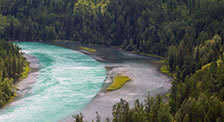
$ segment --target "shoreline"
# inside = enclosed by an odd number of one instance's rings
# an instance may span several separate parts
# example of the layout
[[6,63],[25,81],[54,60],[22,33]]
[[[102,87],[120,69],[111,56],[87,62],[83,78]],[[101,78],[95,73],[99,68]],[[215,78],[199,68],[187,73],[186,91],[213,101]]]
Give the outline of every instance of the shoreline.
[[[144,56],[132,53],[128,51],[122,49],[97,45],[93,45],[93,50],[94,48],[97,50],[96,53],[89,53],[81,50],[79,47],[83,45],[92,48],[92,45],[79,44],[74,46],[72,42],[65,42],[72,46],[70,49],[72,49],[83,53],[104,64],[106,71],[106,76],[101,88],[98,92],[89,102],[85,107],[78,111],[83,113],[85,117],[85,120],[91,120],[95,119],[95,112],[98,111],[104,122],[106,117],[112,117],[112,106],[116,103],[120,101],[120,97],[121,98],[125,99],[132,105],[136,99],[144,100],[146,95],[147,96],[150,91],[150,96],[154,96],[158,94],[162,94],[167,93],[171,85],[171,79],[160,72],[158,72],[159,69],[158,64],[153,64],[152,61],[155,60],[159,60],[159,58],[148,56]],[[39,69],[38,60],[34,57],[26,55],[27,61],[30,62],[30,65],[34,64],[34,67],[31,66],[31,71],[28,76],[28,77],[18,83],[17,86],[20,90],[18,92],[17,97],[14,98],[15,101],[23,97],[27,92],[28,94],[36,80],[34,80],[38,74],[38,67]],[[107,91],[106,89],[112,82],[112,78],[118,74],[122,74],[130,77],[131,81],[127,82],[121,88],[114,91]],[[62,120],[60,121],[74,121],[71,117],[72,115],[77,114],[77,111]],[[63,45],[57,45],[58,46],[68,48]],[[157,78],[151,78],[147,75],[153,75],[151,76]],[[157,83],[158,79],[163,80]],[[33,81],[29,80],[30,76]],[[152,80],[152,82],[149,81]]]
[[25,60],[31,64],[29,64],[30,70],[29,74],[28,72],[28,77],[25,78],[19,81],[15,84],[16,88],[16,95],[12,101],[13,102],[19,99],[20,99],[28,93],[29,93],[32,88],[32,86],[36,81],[36,79],[39,73],[39,67],[40,65],[38,64],[39,60],[34,56],[32,55],[24,54],[24,57],[27,59]]
[[[109,66],[105,64],[106,61],[107,63],[106,59],[100,58],[102,57],[95,55],[97,54],[93,54],[96,52],[89,52],[85,50],[81,49],[77,51],[80,51],[78,52],[84,53],[84,54],[89,56],[99,62],[104,63],[105,67],[106,71],[106,77],[104,81],[103,85],[100,91],[99,92],[103,91],[104,92],[110,92],[112,91],[107,91],[107,87],[111,85],[113,82],[113,78],[117,75],[119,74],[124,75],[124,73],[122,72],[117,73],[117,74],[112,76],[111,74],[107,74],[115,68],[124,67],[122,66]],[[109,47],[109,48],[113,48],[119,50],[125,51],[125,52],[134,54],[136,55],[149,57],[156,58],[155,60],[152,60],[148,63],[158,65],[157,69],[156,67],[157,72],[158,72],[172,79],[173,79],[173,76],[165,73],[161,71],[161,67],[165,65],[164,64],[160,62],[164,60],[164,57],[154,56],[152,55],[151,57],[151,54],[147,55],[142,55],[138,53],[133,53],[132,51],[128,51],[120,48]],[[97,93],[96,97],[98,95]],[[99,46],[101,46],[100,44]],[[91,50],[91,47],[90,48]]]
[[[81,111],[84,116],[84,120],[89,121],[95,120],[95,113],[98,112],[101,117],[101,121],[102,121],[106,120],[107,116],[111,121],[112,115],[112,109],[114,104],[119,103],[120,99],[124,99],[129,102],[129,106],[133,107],[135,100],[138,99],[142,102],[150,92],[150,96],[154,97],[157,95],[165,96],[169,92],[168,87],[167,91],[162,91],[163,87],[156,88],[151,90],[148,89],[142,85],[143,84],[147,84],[146,82],[142,80],[142,84],[141,83],[135,83],[139,81],[140,81],[136,76],[135,78],[136,72],[134,72],[129,70],[129,67],[122,66],[118,67],[114,66],[115,67],[105,66],[105,68],[111,68],[111,69],[107,71],[106,79],[105,79],[100,91],[92,99]],[[119,89],[112,91],[107,91],[107,87],[111,85],[113,83],[113,79],[117,74],[121,74],[130,77],[131,81],[130,81],[126,83]],[[170,80],[167,80],[166,86],[170,87],[170,86],[172,79],[166,75],[165,76]],[[159,69],[155,67],[155,70],[158,74]],[[165,101],[167,98],[163,97]],[[138,89],[143,89],[139,91],[138,90]],[[147,86],[151,86],[149,85],[144,85]],[[163,76],[164,74],[161,73]],[[94,107],[97,106],[96,108]]]
[[22,79],[18,81],[14,84],[15,88],[15,93],[14,93],[15,95],[10,101],[1,108],[0,109],[6,109],[4,108],[8,107],[15,102],[20,99],[21,99],[31,90],[32,86],[36,81],[36,76],[37,78],[39,71],[38,73],[39,68],[38,59],[35,57],[31,55],[25,54],[24,53],[24,58],[26,58],[26,61],[29,62],[30,73],[29,71],[28,76],[23,79]]
[[[162,60],[157,57],[146,56],[137,54],[118,48],[109,47],[111,48],[99,45],[91,45],[87,44],[87,45],[79,44],[74,47],[69,47],[62,44],[63,47],[72,49],[80,52],[85,54],[102,63],[105,65],[106,72],[106,76],[104,81],[100,90],[85,107],[80,110],[76,111],[70,115],[59,121],[65,121],[72,122],[73,120],[72,115],[75,115],[81,112],[84,116],[84,121],[91,121],[96,119],[96,114],[95,116],[96,110],[101,117],[101,121],[104,121],[106,117],[112,118],[112,106],[116,103],[120,101],[120,98],[127,100],[130,104],[132,106],[135,100],[139,98],[142,102],[148,94],[149,92],[151,96],[161,95],[164,96],[168,93],[171,86],[172,77],[164,74],[160,71],[160,64],[154,64],[153,61]],[[107,91],[107,87],[111,85],[113,81],[113,79],[117,74],[121,74],[129,77],[131,80],[123,85],[121,88],[113,91]],[[79,49],[79,46],[84,46],[88,48],[96,49],[96,52],[92,53]],[[151,79],[148,75],[152,75],[158,77]],[[119,57],[118,52],[125,56]],[[57,43],[63,43],[61,42],[57,42],[56,46],[61,46],[61,45]],[[113,53],[107,54],[108,50]],[[155,83],[159,79],[159,83]],[[72,45],[71,42],[68,44]],[[152,81],[150,83],[150,78]],[[124,60],[124,62],[122,61],[119,60]]]
[[[131,50],[129,51],[122,48],[118,46],[110,46],[103,44],[97,43],[99,44],[95,43],[85,43],[77,41],[69,40],[53,40],[49,41],[51,40],[47,41],[39,40],[34,41],[28,40],[30,41],[23,41],[26,42],[34,42],[43,43],[56,42],[60,42],[58,43],[62,42],[67,43],[65,42],[69,43],[71,42],[81,45],[97,45],[103,47],[103,46],[105,47],[112,48],[125,51],[131,53],[143,56],[146,56],[161,59],[159,60],[164,60],[165,57],[153,54],[142,52],[137,52],[133,50]],[[8,41],[15,42],[17,41],[20,42],[19,40],[14,40],[16,41],[10,40]]]

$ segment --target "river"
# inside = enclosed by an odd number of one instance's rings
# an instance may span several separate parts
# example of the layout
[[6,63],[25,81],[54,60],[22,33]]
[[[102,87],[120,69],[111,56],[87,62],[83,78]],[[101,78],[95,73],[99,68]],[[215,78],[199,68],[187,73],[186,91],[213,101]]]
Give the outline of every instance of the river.
[[[35,56],[38,60],[40,66],[34,83],[26,85],[28,89],[21,98],[16,100],[0,110],[0,121],[36,122],[43,121],[49,122],[60,121],[72,121],[72,115],[82,112],[84,114],[85,120],[90,121],[96,118],[96,111],[98,111],[101,117],[101,120],[104,121],[106,117],[112,117],[112,112],[111,114],[113,104],[117,103],[121,98],[125,99],[132,105],[137,98],[143,101],[149,92],[152,97],[158,94],[163,95],[169,91],[171,85],[170,82],[172,78],[159,72],[159,65],[152,62],[158,60],[157,58],[142,56],[124,51],[119,49],[96,45],[89,45],[72,42],[58,42],[48,42],[48,44],[27,42],[17,43],[26,54]],[[113,76],[118,75],[116,74],[128,75],[132,80],[125,84],[121,89],[109,92],[105,90],[107,86],[111,84]],[[85,46],[96,49],[97,53],[89,53],[79,49],[80,46]],[[86,53],[86,55],[80,52]]]
[[[79,52],[72,50],[50,45],[39,43],[22,42],[17,44],[23,49],[21,50],[27,54],[35,56],[39,61],[40,66],[38,75],[36,81],[32,86],[32,89],[28,92],[20,99],[16,100],[8,105],[4,108],[0,110],[0,121],[3,122],[53,122],[59,120],[64,117],[68,115],[74,111],[80,109],[86,105],[96,94],[102,86],[103,82],[105,78],[105,69],[103,64],[96,61],[90,57]],[[28,86],[27,89],[31,89]]]

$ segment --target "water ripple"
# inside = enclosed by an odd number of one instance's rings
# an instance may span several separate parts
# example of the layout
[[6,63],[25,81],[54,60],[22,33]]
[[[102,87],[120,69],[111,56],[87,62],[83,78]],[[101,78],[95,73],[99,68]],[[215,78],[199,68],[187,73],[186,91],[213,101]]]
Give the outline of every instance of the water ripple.
[[105,78],[105,70],[103,64],[102,64],[83,54],[76,51],[50,45],[40,43],[22,42],[18,43],[18,44],[26,54],[32,55],[39,59],[40,67],[39,73],[37,80],[32,86],[31,92],[27,94],[21,99],[19,99],[9,105],[0,111],[0,121],[9,122],[14,122],[12,121],[21,122],[47,122],[56,121],[61,119],[70,114],[76,110],[78,110],[85,106],[96,94],[100,89],[102,85]]

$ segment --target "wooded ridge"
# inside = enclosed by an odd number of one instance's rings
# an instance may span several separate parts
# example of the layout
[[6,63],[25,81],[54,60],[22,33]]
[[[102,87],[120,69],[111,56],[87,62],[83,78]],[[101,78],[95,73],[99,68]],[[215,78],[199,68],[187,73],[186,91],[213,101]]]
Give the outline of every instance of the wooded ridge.
[[[170,72],[176,75],[172,84],[168,102],[163,102],[160,97],[155,98],[147,97],[145,104],[136,101],[135,108],[129,108],[128,103],[124,100],[114,106],[113,111],[113,122],[172,121],[204,121],[219,122],[224,121],[224,62],[223,48],[224,38],[224,0],[15,0],[11,1],[5,0],[0,0],[0,38],[7,40],[34,41],[63,40],[68,40],[79,41],[85,43],[94,43],[112,46],[117,46],[130,51],[134,51],[138,53],[145,53],[154,54],[166,57],[165,62]],[[75,116],[76,121],[82,121],[82,115]],[[4,53],[6,49],[2,47],[1,56],[8,55]],[[7,62],[13,62],[15,58],[8,58]],[[15,77],[10,69],[9,77]],[[10,65],[2,63],[7,67],[13,67],[15,64]],[[9,90],[8,94],[12,94]]]

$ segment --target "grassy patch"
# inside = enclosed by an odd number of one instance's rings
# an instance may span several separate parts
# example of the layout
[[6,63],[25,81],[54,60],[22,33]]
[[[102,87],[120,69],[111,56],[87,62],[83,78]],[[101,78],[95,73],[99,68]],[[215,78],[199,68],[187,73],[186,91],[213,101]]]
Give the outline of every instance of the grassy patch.
[[96,51],[97,50],[86,47],[78,47],[81,49],[87,51],[91,53],[95,53]]
[[168,75],[175,77],[175,74],[170,72],[168,66],[167,65],[163,65],[160,69],[161,72]]
[[163,64],[165,63],[165,60],[160,60],[159,62]]
[[29,62],[25,62],[25,66],[23,68],[23,72],[21,74],[20,80],[24,79],[24,78],[28,77],[28,75],[30,71],[31,70],[29,66]]
[[170,97],[171,93],[166,93],[165,95],[166,97]]
[[120,75],[116,76],[113,80],[113,82],[107,89],[107,91],[111,91],[121,88],[126,82],[130,80],[130,78],[126,76],[121,76]]

